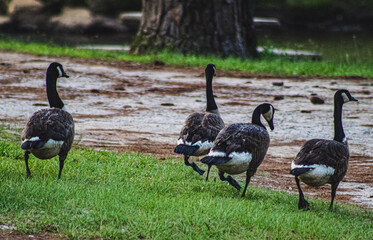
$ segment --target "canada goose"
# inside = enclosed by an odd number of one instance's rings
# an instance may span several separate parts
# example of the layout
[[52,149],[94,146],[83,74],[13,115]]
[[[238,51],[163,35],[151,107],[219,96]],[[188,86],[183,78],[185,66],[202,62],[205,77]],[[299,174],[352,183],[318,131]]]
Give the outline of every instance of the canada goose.
[[65,73],[61,64],[54,62],[48,67],[46,75],[46,90],[50,108],[46,109],[41,109],[33,114],[28,121],[25,128],[22,133],[22,138],[23,142],[21,148],[25,150],[24,157],[26,166],[27,176],[31,175],[28,164],[29,154],[31,153],[36,157],[40,159],[49,159],[59,155],[59,172],[58,179],[60,179],[65,160],[73,142],[74,136],[74,122],[71,114],[64,110],[63,111],[64,105],[57,92],[56,85],[57,78],[62,77],[70,77]]
[[257,169],[262,162],[268,149],[270,141],[270,138],[265,126],[261,122],[260,118],[262,114],[272,130],[274,129],[273,120],[275,110],[271,104],[267,103],[262,103],[254,111],[252,117],[252,123],[238,123],[227,126],[220,131],[209,153],[205,158],[201,159],[201,162],[208,165],[208,171],[206,179],[207,181],[211,166],[215,164],[219,171],[219,176],[222,181],[227,181],[239,191],[242,187],[230,176],[225,177],[223,173],[234,174],[239,174],[246,171],[246,183],[242,196],[243,198],[251,178],[255,173]]
[[334,140],[318,139],[313,139],[306,142],[301,149],[294,160],[292,161],[290,174],[294,175],[299,193],[299,198],[298,209],[309,209],[309,204],[305,199],[301,189],[299,180],[311,186],[320,186],[330,182],[331,186],[331,203],[329,209],[332,211],[333,203],[338,185],[345,175],[348,167],[349,155],[349,149],[342,125],[342,108],[343,104],[352,101],[359,101],[350,95],[350,91],[342,89],[337,91],[334,96]]
[[205,70],[206,78],[206,92],[207,104],[206,113],[194,113],[188,116],[182,128],[177,144],[178,144],[174,150],[175,153],[182,154],[184,155],[184,161],[185,165],[190,166],[201,175],[206,171],[201,169],[193,162],[190,163],[188,160],[190,156],[199,156],[207,154],[212,146],[214,141],[220,130],[224,127],[224,123],[221,117],[217,106],[214,99],[212,87],[212,81],[215,74],[215,64],[208,64]]

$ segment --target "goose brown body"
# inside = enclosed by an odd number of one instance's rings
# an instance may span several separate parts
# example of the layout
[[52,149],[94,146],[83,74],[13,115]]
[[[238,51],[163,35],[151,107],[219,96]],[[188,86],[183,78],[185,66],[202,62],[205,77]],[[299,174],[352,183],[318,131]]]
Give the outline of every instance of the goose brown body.
[[208,165],[208,171],[206,180],[208,180],[209,171],[212,165],[215,165],[219,171],[219,176],[222,181],[227,181],[239,191],[242,187],[230,176],[225,177],[224,173],[233,174],[239,174],[246,171],[246,184],[242,196],[244,197],[251,178],[255,173],[262,162],[267,152],[270,142],[270,138],[265,126],[261,123],[260,119],[261,115],[265,118],[272,130],[274,129],[273,122],[274,113],[275,111],[272,105],[268,103],[261,104],[254,110],[252,118],[252,123],[238,123],[227,126],[220,131],[208,155],[200,161]]
[[299,194],[298,209],[309,209],[309,203],[305,200],[304,195],[301,189],[300,182],[301,181],[308,185],[316,187],[321,186],[328,183],[331,184],[331,201],[329,209],[332,210],[337,187],[346,174],[348,168],[349,158],[349,149],[342,123],[342,110],[343,104],[352,101],[357,101],[350,93],[348,90],[342,89],[336,92],[334,96],[334,136],[333,140],[321,139],[313,139],[306,142],[292,162],[290,174],[294,175]]
[[46,88],[48,100],[50,108],[37,111],[31,116],[27,123],[25,128],[22,133],[21,137],[23,141],[21,148],[25,151],[24,154],[27,176],[29,177],[31,174],[28,164],[29,154],[31,153],[36,157],[40,159],[49,159],[59,155],[59,171],[58,178],[60,178],[64,164],[64,162],[72,145],[74,138],[74,122],[71,114],[64,110],[64,105],[57,92],[56,83],[58,77],[69,77],[64,71],[61,64],[54,62],[48,67],[46,75]]
[[324,177],[320,176],[317,176],[311,172],[308,174],[303,174],[298,177],[300,180],[308,185],[316,187],[321,186],[327,183],[332,183],[341,181],[344,177],[346,173],[348,168],[349,158],[349,148],[347,143],[343,143],[336,141],[332,140],[320,139],[313,139],[306,142],[301,149],[294,160],[292,165],[301,165],[316,168],[317,165],[324,166],[326,168],[330,167],[330,174]]
[[215,74],[215,64],[208,64],[205,70],[206,76],[206,95],[207,103],[206,112],[202,113],[191,113],[186,119],[181,130],[177,143],[177,145],[174,150],[175,153],[184,155],[184,161],[185,165],[192,167],[194,171],[202,175],[205,171],[201,169],[193,162],[189,162],[188,160],[190,156],[199,156],[207,154],[213,145],[213,142],[221,129],[224,127],[224,123],[221,117],[213,95],[212,84],[213,77]]
[[[55,108],[48,109],[43,109],[36,112],[32,115],[27,123],[25,128],[22,133],[22,140],[31,139],[35,137],[39,138],[41,142],[44,142],[44,146],[40,148],[32,148],[26,149],[29,151],[35,156],[40,159],[49,159],[58,155],[66,155],[71,148],[74,138],[74,122],[72,117],[70,113],[61,109]],[[50,144],[47,144],[49,140]]]

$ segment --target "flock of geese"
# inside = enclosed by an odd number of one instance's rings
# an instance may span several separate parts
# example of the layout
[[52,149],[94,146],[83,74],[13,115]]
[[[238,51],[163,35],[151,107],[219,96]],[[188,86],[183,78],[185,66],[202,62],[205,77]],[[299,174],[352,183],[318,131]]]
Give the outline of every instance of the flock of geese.
[[[270,143],[270,137],[268,131],[261,121],[261,115],[266,120],[271,130],[274,130],[273,118],[276,110],[270,103],[263,103],[256,107],[252,115],[251,123],[237,123],[226,126],[221,117],[213,95],[212,82],[215,71],[215,65],[209,63],[205,69],[206,79],[206,91],[207,105],[205,113],[194,113],[188,116],[182,128],[174,152],[184,155],[184,163],[202,176],[205,171],[199,168],[196,163],[188,161],[191,156],[202,156],[208,154],[200,161],[208,166],[206,181],[208,180],[210,169],[214,164],[217,168],[220,180],[226,181],[239,191],[242,187],[231,175],[239,174],[246,172],[246,183],[242,194],[244,198],[250,180],[264,159]],[[313,139],[306,142],[291,164],[290,174],[294,175],[299,194],[298,209],[309,209],[309,204],[305,199],[300,186],[300,181],[310,186],[320,186],[327,183],[331,184],[331,201],[329,209],[332,210],[337,187],[345,175],[348,167],[349,155],[349,149],[343,129],[342,122],[342,106],[349,101],[357,101],[348,90],[342,89],[336,92],[334,96],[334,140],[318,139]],[[60,179],[65,160],[74,140],[74,122],[71,114],[64,110],[64,105],[58,94],[56,86],[58,77],[69,77],[65,72],[61,64],[54,62],[48,68],[46,74],[46,90],[50,108],[39,110],[30,117],[22,134],[22,146],[26,167],[27,177],[31,177],[28,161],[30,152],[39,159],[49,159],[59,155],[59,172],[58,179]]]

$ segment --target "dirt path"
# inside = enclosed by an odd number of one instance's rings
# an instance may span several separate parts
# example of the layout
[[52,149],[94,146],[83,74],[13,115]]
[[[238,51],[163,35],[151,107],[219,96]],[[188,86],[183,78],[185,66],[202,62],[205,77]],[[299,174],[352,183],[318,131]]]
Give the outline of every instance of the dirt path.
[[[45,70],[50,62],[59,60],[71,78],[58,81],[59,93],[76,122],[76,144],[86,147],[136,151],[155,154],[163,157],[174,156],[173,151],[179,131],[187,115],[195,111],[203,110],[205,106],[204,68],[191,68],[183,69],[132,63],[60,58],[37,57],[24,54],[0,52],[0,122],[11,127],[22,128],[30,115],[37,110],[48,106],[44,86]],[[220,72],[217,65],[217,76],[214,81],[214,93],[223,118],[226,124],[250,121],[253,109],[261,102],[271,102],[277,110],[275,117],[275,130],[270,133],[272,142],[266,158],[251,183],[268,188],[297,194],[296,186],[289,172],[291,162],[305,140],[313,138],[333,138],[333,116],[332,96],[337,89],[346,88],[359,100],[359,104],[350,103],[344,106],[344,128],[350,144],[351,157],[349,170],[337,193],[336,201],[357,204],[373,209],[373,140],[373,79],[343,78],[339,79],[319,78],[276,77],[268,75],[260,75]],[[304,187],[305,195],[330,200],[330,186],[325,186],[318,189]],[[326,105],[314,105],[309,102],[310,93],[316,93],[326,97]]]

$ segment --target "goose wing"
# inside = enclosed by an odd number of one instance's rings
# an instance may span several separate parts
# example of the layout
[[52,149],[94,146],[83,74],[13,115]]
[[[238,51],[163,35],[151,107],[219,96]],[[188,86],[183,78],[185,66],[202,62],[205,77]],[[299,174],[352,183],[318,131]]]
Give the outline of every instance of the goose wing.
[[187,142],[194,143],[200,140],[200,136],[201,132],[202,122],[204,115],[205,114],[199,113],[194,113],[190,115],[189,115],[185,121],[180,133],[179,137],[183,142]]
[[306,168],[311,166],[324,165],[328,167],[332,167],[335,171],[334,176],[338,178],[343,177],[347,170],[349,157],[349,152],[348,145],[337,141],[332,140],[320,139],[313,139],[306,142],[303,146],[300,151],[297,155],[293,162],[297,168],[301,168],[302,166]]
[[29,139],[34,137],[38,137],[42,140],[46,140],[51,139],[59,141],[65,140],[74,133],[74,123],[72,117],[69,113],[65,111],[60,109],[43,109],[36,112],[32,115],[27,124],[22,134],[22,140]]
[[[227,162],[232,159],[232,155],[242,154],[246,154],[251,155],[251,159],[258,159],[258,164],[253,164],[259,166],[263,159],[268,149],[270,140],[269,135],[265,128],[258,126],[254,124],[249,124],[240,123],[236,124],[233,124],[225,128],[219,133],[209,154],[210,160],[206,159],[205,161],[210,161],[206,164],[221,164]],[[200,161],[204,162],[203,159]]]
[[294,161],[295,164],[304,165],[323,164],[329,166],[335,166],[342,162],[347,161],[349,154],[348,145],[333,140],[319,139],[313,139],[306,142],[303,146],[300,151],[297,155]]
[[212,142],[215,140],[218,134],[224,127],[225,126],[223,121],[221,117],[217,114],[212,113],[209,113],[205,114],[202,120],[202,127],[204,131],[200,134],[202,138]]

